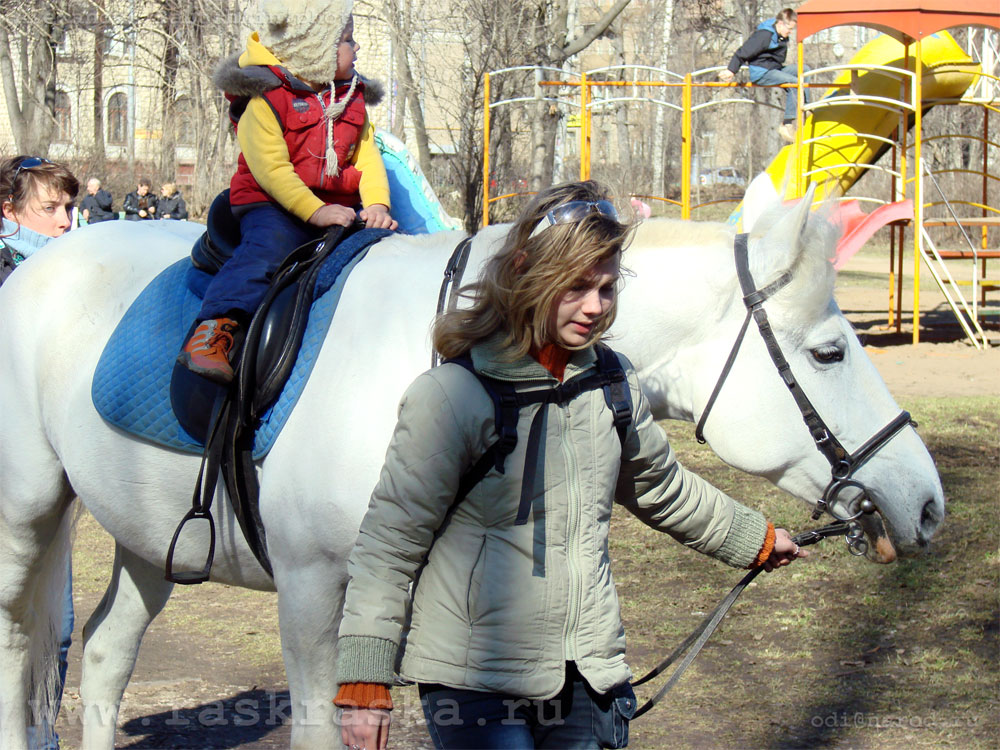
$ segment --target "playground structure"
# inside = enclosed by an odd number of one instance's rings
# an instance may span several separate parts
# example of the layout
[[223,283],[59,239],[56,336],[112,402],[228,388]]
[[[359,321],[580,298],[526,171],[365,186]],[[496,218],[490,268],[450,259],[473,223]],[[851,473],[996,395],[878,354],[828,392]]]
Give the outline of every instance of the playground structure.
[[[913,252],[912,339],[916,344],[920,337],[920,264],[928,267],[967,337],[979,349],[989,344],[982,321],[1000,310],[987,305],[986,292],[1000,290],[1000,279],[987,278],[987,260],[1000,258],[999,144],[990,135],[990,114],[1000,112],[1000,15],[989,2],[968,2],[963,9],[928,8],[925,0],[913,11],[885,10],[853,3],[812,0],[799,8],[799,113],[804,122],[793,144],[780,149],[765,171],[786,201],[799,198],[814,184],[818,201],[836,202],[845,233],[835,262],[839,268],[881,227],[889,225],[888,326],[902,331],[904,239],[910,230]],[[734,95],[760,88],[715,82],[717,66],[684,74],[635,65],[593,70],[576,75],[561,70],[514,68],[492,72],[492,78],[534,71],[534,95],[491,99],[489,77],[486,88],[483,223],[489,223],[491,208],[522,191],[491,195],[490,120],[493,111],[510,104],[537,102],[570,110],[579,129],[580,179],[592,176],[594,117],[632,101],[655,105],[658,128],[669,112],[680,125],[680,193],[673,196],[637,195],[690,219],[730,199],[702,201],[697,193],[696,119],[717,106],[754,104],[749,98]],[[807,71],[802,40],[819,31],[837,25],[866,25],[883,32],[859,51],[849,63]],[[978,132],[924,132],[924,116],[933,107],[979,108],[982,129]],[[942,150],[957,141],[978,144],[982,159],[974,164],[939,164],[925,152]],[[880,173],[882,194],[847,197],[848,190],[868,172]],[[977,24],[967,35],[980,60],[975,60],[943,29]],[[942,250],[932,234],[944,227],[961,233],[963,248]],[[802,93],[807,87],[821,93],[807,106]],[[741,211],[738,204],[728,221],[738,225]],[[965,261],[962,274],[952,274],[956,261]],[[876,207],[866,215],[860,205]]]

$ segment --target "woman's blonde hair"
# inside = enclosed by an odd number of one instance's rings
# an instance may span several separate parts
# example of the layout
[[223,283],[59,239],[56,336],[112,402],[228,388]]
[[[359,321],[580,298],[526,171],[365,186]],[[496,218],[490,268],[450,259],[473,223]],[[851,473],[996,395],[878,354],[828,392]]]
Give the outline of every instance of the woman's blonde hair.
[[[514,359],[527,354],[533,346],[540,347],[555,341],[555,333],[551,328],[551,311],[563,294],[591,274],[597,265],[620,254],[628,244],[634,229],[631,223],[622,223],[597,211],[589,212],[580,219],[553,225],[531,237],[533,231],[552,209],[569,202],[610,200],[608,190],[596,182],[586,181],[558,185],[539,193],[522,212],[511,228],[501,250],[490,258],[477,282],[461,289],[460,295],[473,301],[471,307],[442,313],[435,319],[432,335],[434,348],[444,358],[461,356],[475,344],[498,332],[504,334],[503,344]],[[595,323],[591,340],[582,349],[598,340],[613,323],[617,308],[616,299],[605,315]]]

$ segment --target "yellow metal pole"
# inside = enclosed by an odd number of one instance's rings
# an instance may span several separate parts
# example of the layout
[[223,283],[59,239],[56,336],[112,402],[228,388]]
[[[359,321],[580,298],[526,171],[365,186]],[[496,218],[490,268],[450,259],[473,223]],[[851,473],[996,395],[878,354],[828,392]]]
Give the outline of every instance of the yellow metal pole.
[[682,93],[682,193],[681,219],[690,219],[691,211],[691,172],[692,150],[692,78],[691,73],[686,73]]
[[[889,291],[888,300],[887,328],[893,326],[894,322],[895,304],[894,294],[895,272],[894,267],[896,248],[896,228],[890,225],[889,229],[890,243],[890,254],[888,268]],[[891,201],[897,201],[899,188],[896,177],[893,173],[890,182]],[[892,151],[892,160],[891,168],[894,173],[897,171],[897,148],[894,144]],[[899,126],[897,126],[897,138],[898,134]]]
[[[982,202],[981,214],[984,218],[988,215],[987,206],[989,206],[988,198],[989,192],[988,178],[989,174],[988,148],[989,138],[989,111],[988,107],[983,107],[983,135]],[[988,250],[988,228],[985,224],[981,229],[981,250]],[[981,257],[981,280],[985,281],[987,272],[986,257]],[[980,305],[986,306],[986,286],[980,285]]]
[[[909,161],[907,156],[908,142],[908,115],[904,107],[900,112],[900,121],[898,126],[900,162],[900,180],[901,192],[894,197],[895,200],[904,200],[907,190],[907,177]],[[903,262],[905,233],[905,226],[900,226],[898,230],[898,257],[896,266],[895,291],[895,329],[898,334],[902,329]],[[909,78],[903,77],[900,81],[901,91],[900,98],[905,103],[914,104],[915,97],[913,87],[908,84]],[[904,70],[909,70],[909,62],[910,48],[908,44],[904,47]],[[916,226],[916,211],[913,225]]]
[[797,78],[795,136],[796,193],[795,198],[803,196],[805,192],[805,185],[802,161],[802,119],[803,91],[802,87],[803,79],[803,44],[800,39],[797,43]]
[[489,165],[490,145],[490,75],[487,71],[484,77],[484,105],[483,128],[484,137],[483,166],[483,191],[482,226],[489,226],[489,217],[490,169]]
[[580,180],[586,180],[590,179],[591,163],[590,165],[591,127],[589,100],[589,87],[586,73],[582,73],[581,78],[580,111],[580,130],[581,134],[580,155]]
[[918,345],[920,323],[919,300],[920,267],[921,259],[919,251],[920,247],[923,216],[923,199],[921,187],[922,179],[922,74],[921,70],[922,56],[921,40],[917,39],[915,43],[914,68],[915,73],[914,132],[914,200],[916,221],[914,226],[913,332],[912,343]]

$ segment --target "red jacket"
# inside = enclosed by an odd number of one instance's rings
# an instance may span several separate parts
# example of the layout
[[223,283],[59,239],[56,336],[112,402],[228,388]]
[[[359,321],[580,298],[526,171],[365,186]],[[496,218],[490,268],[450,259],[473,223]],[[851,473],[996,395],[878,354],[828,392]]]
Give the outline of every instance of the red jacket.
[[[269,68],[280,79],[281,85],[263,94],[280,123],[294,171],[322,202],[354,207],[360,202],[359,193],[361,172],[349,162],[361,137],[366,118],[364,95],[364,83],[359,80],[349,102],[333,127],[334,147],[338,159],[339,175],[332,177],[325,175],[326,121],[323,115],[324,109],[330,102],[330,89],[320,94],[302,86],[296,79],[288,77],[286,71],[276,65]],[[260,187],[240,153],[237,170],[231,181],[230,202],[234,206],[276,201]],[[337,86],[337,94],[342,97],[349,88],[349,83]]]

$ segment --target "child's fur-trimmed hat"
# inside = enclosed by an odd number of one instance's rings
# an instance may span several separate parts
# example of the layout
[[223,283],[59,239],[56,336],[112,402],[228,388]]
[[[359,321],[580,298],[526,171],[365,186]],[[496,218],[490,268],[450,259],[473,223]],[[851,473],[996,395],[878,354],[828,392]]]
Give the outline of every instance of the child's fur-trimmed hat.
[[334,78],[337,65],[337,51],[342,34],[351,17],[353,0],[249,0],[248,19],[259,33],[260,40],[295,76],[308,81],[326,83]]

